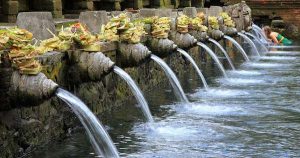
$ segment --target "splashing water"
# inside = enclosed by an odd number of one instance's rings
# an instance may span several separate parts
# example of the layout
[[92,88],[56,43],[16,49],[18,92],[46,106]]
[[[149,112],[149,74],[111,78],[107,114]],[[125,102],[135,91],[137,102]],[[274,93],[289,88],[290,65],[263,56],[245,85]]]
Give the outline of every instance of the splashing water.
[[185,51],[179,48],[176,50],[179,52],[184,56],[190,61],[197,72],[202,81],[203,84],[205,89],[207,90],[209,88],[204,76],[198,67],[196,63],[190,55]]
[[246,62],[250,61],[248,56],[240,44],[235,40],[229,36],[225,35],[224,34],[224,38],[232,42],[237,48],[243,56]]
[[225,70],[223,66],[218,58],[212,50],[207,46],[203,43],[201,42],[197,42],[197,45],[205,49],[206,51],[212,58],[217,64],[218,67],[223,74],[224,77],[227,78],[227,75]]
[[263,63],[249,62],[251,63],[247,63],[242,66],[248,67],[259,68],[275,68],[282,67],[286,67],[290,66],[289,64],[285,64],[273,63]]
[[175,74],[167,64],[160,58],[155,55],[152,54],[151,57],[152,61],[153,60],[160,65],[160,66],[163,70],[167,76],[169,80],[169,81],[171,84],[177,97],[182,101],[186,102],[187,103],[189,102],[180,84],[180,83],[177,78]]
[[88,135],[94,149],[97,154],[106,157],[113,157],[117,158],[119,157],[118,152],[116,148],[108,134],[100,122],[97,118],[82,101],[75,96],[69,92],[59,88],[56,92],[56,96],[57,96],[70,106],[73,111],[77,116],[83,125]]
[[116,66],[115,65],[113,71],[117,74],[128,84],[132,91],[139,104],[144,115],[149,123],[155,122],[151,114],[148,104],[141,91],[130,76],[123,70],[120,68]]
[[238,32],[239,37],[240,36],[248,42],[255,51],[255,53],[258,55],[256,56],[261,56],[256,46],[251,39],[244,34],[240,32]]
[[236,70],[234,71],[229,71],[228,73],[232,75],[243,75],[252,76],[256,75],[260,75],[264,74],[258,71],[248,70]]
[[280,61],[285,60],[296,60],[297,58],[296,57],[286,56],[264,56],[259,59],[266,60],[276,60]]
[[227,60],[229,64],[233,71],[234,69],[235,71],[235,68],[231,59],[226,51],[221,45],[220,43],[219,43],[215,40],[211,38],[208,39],[208,40],[216,45],[223,53]]

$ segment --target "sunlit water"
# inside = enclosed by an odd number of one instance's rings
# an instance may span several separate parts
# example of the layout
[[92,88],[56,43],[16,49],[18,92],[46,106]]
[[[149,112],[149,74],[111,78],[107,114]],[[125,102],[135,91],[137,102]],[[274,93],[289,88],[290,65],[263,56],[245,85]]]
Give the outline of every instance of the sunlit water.
[[[300,77],[300,66],[299,55],[294,55],[297,59],[290,58],[288,61],[285,56],[282,60],[271,55],[271,60],[262,59],[258,61],[246,63],[239,66],[236,71],[227,71],[228,78],[210,76],[209,84],[211,88],[207,91],[194,82],[200,82],[195,75],[190,75],[188,70],[183,78],[179,78],[192,103],[187,104],[177,103],[168,85],[160,86],[157,90],[146,93],[145,96],[148,100],[150,108],[156,122],[149,124],[143,121],[141,113],[136,112],[134,104],[116,108],[100,117],[104,124],[108,127],[108,131],[116,145],[122,157],[145,157],[169,158],[216,157],[300,157]],[[49,150],[49,145],[35,153],[33,157],[48,155],[55,157],[94,157],[92,148],[88,143],[83,131],[79,130],[72,137],[54,145]],[[207,72],[213,71],[210,69],[202,69]]]

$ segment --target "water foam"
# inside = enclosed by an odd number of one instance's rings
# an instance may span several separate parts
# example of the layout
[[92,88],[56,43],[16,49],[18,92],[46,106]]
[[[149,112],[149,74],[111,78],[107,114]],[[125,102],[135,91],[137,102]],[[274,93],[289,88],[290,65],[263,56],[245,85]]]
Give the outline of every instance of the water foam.
[[219,80],[219,82],[223,83],[221,84],[230,85],[252,85],[266,83],[266,81],[265,80],[257,79],[251,79],[235,78],[230,78],[224,79],[225,78]]

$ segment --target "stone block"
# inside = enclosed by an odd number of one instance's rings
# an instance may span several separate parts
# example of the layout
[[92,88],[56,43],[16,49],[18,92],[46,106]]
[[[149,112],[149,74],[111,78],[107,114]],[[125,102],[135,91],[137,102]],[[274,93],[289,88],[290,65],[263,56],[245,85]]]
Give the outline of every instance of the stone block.
[[54,11],[62,11],[62,4],[61,0],[53,0],[53,5]]
[[158,9],[158,16],[161,17],[171,17],[172,15],[172,9],[162,8],[164,9]]
[[219,16],[220,13],[223,12],[223,8],[219,6],[211,6],[208,11],[208,15],[211,16]]
[[25,29],[33,33],[34,38],[41,40],[47,39],[53,37],[47,30],[48,28],[51,32],[55,33],[55,26],[52,15],[50,12],[21,12],[23,13],[19,13],[17,17],[17,23],[16,23],[18,27]]
[[183,9],[183,13],[189,17],[194,18],[197,16],[197,11],[195,7],[187,7]]
[[102,25],[107,23],[108,22],[108,18],[107,13],[106,11],[88,11],[84,12],[81,12],[79,18],[79,22],[84,24],[87,25],[88,29],[93,33],[99,33],[100,30]]
[[6,14],[12,15],[13,14],[17,14],[18,12],[19,5],[18,1],[6,1],[5,3],[4,1],[3,8],[3,13]]
[[144,8],[139,10],[141,11],[139,12],[141,17],[148,17],[157,16],[157,10],[156,9],[148,8]]
[[200,12],[204,12],[202,13],[206,14],[208,13],[208,8],[198,8],[196,9],[198,13]]
[[53,11],[52,13],[54,18],[62,18],[63,16],[62,11]]
[[143,0],[134,0],[134,9],[139,9],[143,8]]

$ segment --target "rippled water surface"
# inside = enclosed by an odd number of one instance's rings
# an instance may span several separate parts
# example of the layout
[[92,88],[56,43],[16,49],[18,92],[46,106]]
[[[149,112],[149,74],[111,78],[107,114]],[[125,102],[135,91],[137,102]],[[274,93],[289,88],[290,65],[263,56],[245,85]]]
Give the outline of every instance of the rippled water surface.
[[[210,89],[206,91],[199,84],[198,76],[187,75],[180,80],[192,103],[186,104],[177,103],[169,85],[165,85],[156,90],[145,94],[156,122],[152,124],[144,123],[142,115],[133,105],[120,107],[100,117],[106,126],[122,157],[148,157],[167,158],[184,157],[188,158],[197,157],[300,157],[300,74],[300,52],[270,52],[260,59],[240,65],[236,71],[228,71],[228,79],[217,76],[209,76]],[[85,135],[83,130],[79,130],[71,138],[44,148],[34,153],[32,157],[46,156],[51,157],[95,157],[93,150]],[[208,74],[212,69],[205,69],[204,73]]]

